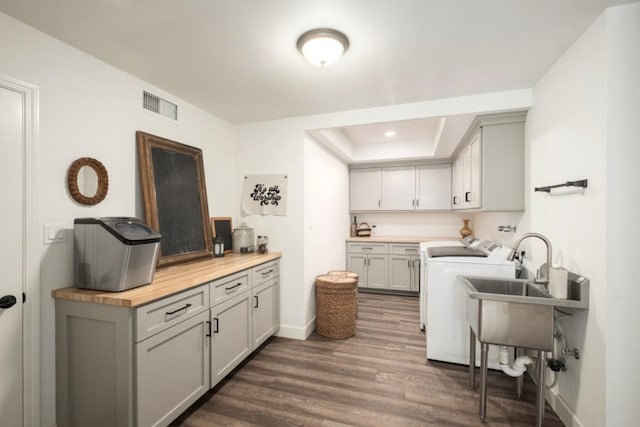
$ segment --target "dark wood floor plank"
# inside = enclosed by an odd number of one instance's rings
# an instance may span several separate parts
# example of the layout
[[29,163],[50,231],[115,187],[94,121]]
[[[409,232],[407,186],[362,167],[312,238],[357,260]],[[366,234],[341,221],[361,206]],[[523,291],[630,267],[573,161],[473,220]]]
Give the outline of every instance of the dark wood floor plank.
[[[478,390],[468,389],[468,367],[426,360],[425,335],[419,329],[418,301],[416,297],[360,293],[356,336],[345,340],[330,340],[314,333],[305,341],[273,338],[171,425],[189,427],[230,426],[307,426],[330,427],[359,426],[526,426],[535,424],[535,385],[526,378],[522,400],[515,397],[514,380],[500,372],[490,371],[488,377],[487,423],[481,424],[478,417]],[[552,427],[563,425],[547,405],[545,426]]]

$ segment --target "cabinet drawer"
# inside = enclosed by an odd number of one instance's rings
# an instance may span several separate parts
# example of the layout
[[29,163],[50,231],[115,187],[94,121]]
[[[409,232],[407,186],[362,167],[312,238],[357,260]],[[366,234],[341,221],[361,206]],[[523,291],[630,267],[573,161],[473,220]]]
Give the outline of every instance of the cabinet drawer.
[[391,254],[406,255],[412,255],[419,256],[419,245],[415,244],[389,244],[390,248],[389,253]]
[[190,317],[209,308],[209,286],[208,284],[173,295],[137,308],[135,311],[136,335],[135,342],[139,342],[184,320]]
[[215,306],[227,300],[232,297],[241,293],[250,288],[251,279],[250,281],[251,270],[247,269],[235,274],[216,280],[211,283],[211,307]]
[[388,252],[388,243],[365,243],[367,244],[359,243],[347,243],[347,253],[364,253],[387,254]]
[[271,280],[279,277],[279,261],[273,261],[254,267],[253,272],[253,288],[261,284]]

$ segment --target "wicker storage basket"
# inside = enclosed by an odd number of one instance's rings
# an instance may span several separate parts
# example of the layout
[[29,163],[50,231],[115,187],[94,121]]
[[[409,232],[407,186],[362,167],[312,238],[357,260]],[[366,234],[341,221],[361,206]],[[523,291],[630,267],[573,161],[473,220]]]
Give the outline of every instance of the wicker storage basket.
[[355,305],[356,315],[356,319],[358,316],[358,308],[357,289],[357,285],[359,280],[359,276],[357,273],[349,271],[343,270],[332,270],[334,271],[330,271],[326,274],[331,275],[335,275],[344,277],[353,278],[356,280],[356,300]]
[[356,280],[356,285],[359,279],[359,275],[357,273],[349,271],[343,270],[334,270],[328,272],[327,275],[334,275],[357,279]]
[[317,333],[327,338],[342,339],[355,335],[356,301],[357,303],[357,279],[340,275],[322,275],[317,277],[316,282],[316,306],[317,310],[316,321],[316,329]]

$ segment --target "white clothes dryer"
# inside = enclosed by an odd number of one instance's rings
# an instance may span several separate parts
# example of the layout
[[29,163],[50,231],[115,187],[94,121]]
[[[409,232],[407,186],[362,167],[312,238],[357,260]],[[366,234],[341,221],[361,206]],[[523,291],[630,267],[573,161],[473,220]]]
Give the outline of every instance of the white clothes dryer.
[[[464,247],[461,242],[448,246],[442,244],[436,245],[424,244],[424,260],[421,264],[422,269],[421,304],[424,304],[424,314],[426,338],[426,351],[427,359],[468,365],[469,355],[469,326],[466,319],[466,305],[467,295],[463,285],[456,276],[477,276],[514,278],[516,274],[515,262],[507,260],[509,249],[490,241],[484,241],[475,248]],[[497,346],[490,346],[488,366],[493,369],[499,369]],[[476,361],[480,361],[479,354],[480,346],[476,346],[477,352]]]

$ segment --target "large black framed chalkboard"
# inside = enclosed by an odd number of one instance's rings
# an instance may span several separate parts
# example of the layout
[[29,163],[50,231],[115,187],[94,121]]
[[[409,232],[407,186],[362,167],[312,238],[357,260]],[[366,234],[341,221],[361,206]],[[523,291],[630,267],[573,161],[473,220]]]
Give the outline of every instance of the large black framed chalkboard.
[[186,145],[157,136],[139,131],[136,134],[142,187],[145,206],[145,218],[148,225],[162,234],[158,267],[189,261],[200,258],[212,256],[212,236],[206,191],[202,154],[200,149]]

